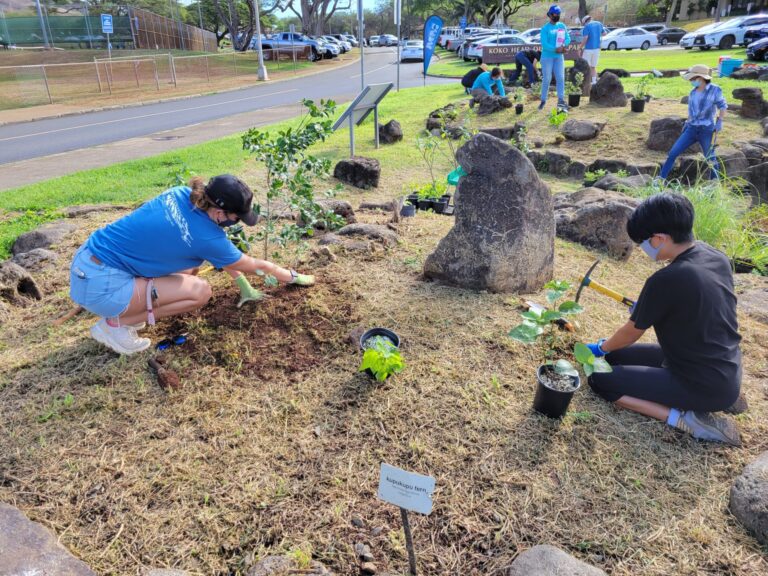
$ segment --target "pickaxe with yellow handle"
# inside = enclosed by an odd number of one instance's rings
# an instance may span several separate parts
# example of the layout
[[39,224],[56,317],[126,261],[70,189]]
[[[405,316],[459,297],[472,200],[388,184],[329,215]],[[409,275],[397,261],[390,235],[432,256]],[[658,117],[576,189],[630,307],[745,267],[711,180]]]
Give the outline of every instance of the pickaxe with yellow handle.
[[632,300],[609,288],[597,282],[590,277],[596,267],[600,262],[600,260],[596,260],[590,267],[582,279],[576,294],[575,301],[578,302],[580,298],[583,289],[586,287],[592,288],[598,292],[615,300],[620,303],[625,305],[631,309],[635,306],[635,301]]

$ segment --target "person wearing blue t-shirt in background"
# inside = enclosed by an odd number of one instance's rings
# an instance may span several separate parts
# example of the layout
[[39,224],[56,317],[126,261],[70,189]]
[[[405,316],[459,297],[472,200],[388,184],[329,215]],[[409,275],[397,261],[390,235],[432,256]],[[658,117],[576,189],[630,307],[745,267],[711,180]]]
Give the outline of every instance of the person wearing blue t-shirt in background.
[[597,81],[597,66],[600,54],[602,36],[606,33],[604,26],[600,21],[592,20],[592,16],[586,15],[583,20],[584,27],[582,32],[583,38],[581,45],[582,49],[582,57],[588,62],[591,69],[591,83],[594,85]]
[[180,314],[202,307],[211,297],[211,287],[206,281],[196,276],[197,268],[205,261],[228,272],[241,290],[239,306],[244,302],[259,300],[264,295],[251,287],[243,273],[261,273],[274,276],[278,281],[305,286],[314,285],[314,277],[279,267],[267,261],[255,259],[240,252],[228,238],[224,229],[240,221],[249,226],[256,224],[257,216],[252,208],[253,194],[246,184],[232,175],[219,175],[205,184],[201,178],[193,178],[189,186],[174,187],[146,203],[133,212],[94,232],[75,254],[70,271],[70,296],[77,304],[102,318],[91,328],[91,337],[120,354],[132,354],[150,347],[151,340],[137,336],[137,331],[156,319]]
[[553,73],[555,78],[559,110],[568,110],[565,100],[565,76],[564,55],[566,47],[570,44],[570,36],[567,28],[563,23],[559,22],[561,13],[560,7],[552,4],[547,13],[550,21],[541,28],[540,37],[542,48],[541,70],[542,76],[541,101],[538,109],[542,110],[545,106]]

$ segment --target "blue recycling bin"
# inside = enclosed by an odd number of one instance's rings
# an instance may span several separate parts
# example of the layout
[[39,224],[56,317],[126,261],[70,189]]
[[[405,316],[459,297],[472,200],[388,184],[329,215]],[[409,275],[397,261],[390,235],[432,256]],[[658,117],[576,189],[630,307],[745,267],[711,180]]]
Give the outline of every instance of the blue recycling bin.
[[738,68],[745,62],[741,59],[732,58],[724,60],[720,63],[720,77],[728,77]]

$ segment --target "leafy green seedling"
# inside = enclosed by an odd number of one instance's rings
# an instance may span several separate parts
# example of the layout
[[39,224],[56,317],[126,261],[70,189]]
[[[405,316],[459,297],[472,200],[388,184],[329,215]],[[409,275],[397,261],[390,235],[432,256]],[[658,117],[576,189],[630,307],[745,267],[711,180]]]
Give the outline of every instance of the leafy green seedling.
[[383,336],[375,336],[364,343],[364,351],[363,358],[359,371],[371,370],[378,381],[383,381],[392,374],[401,372],[405,365],[402,359],[398,348],[387,338]]

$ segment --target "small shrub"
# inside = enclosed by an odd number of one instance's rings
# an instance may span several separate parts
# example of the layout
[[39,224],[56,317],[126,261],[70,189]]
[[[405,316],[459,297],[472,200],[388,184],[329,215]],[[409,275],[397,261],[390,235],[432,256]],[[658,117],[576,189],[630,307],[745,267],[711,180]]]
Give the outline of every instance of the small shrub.
[[392,374],[401,372],[405,365],[402,359],[398,348],[387,338],[383,336],[375,336],[364,343],[365,348],[361,365],[359,371],[371,370],[378,381],[383,381]]
[[585,180],[588,181],[595,182],[599,180],[604,177],[608,172],[604,169],[600,169],[593,171],[585,171]]
[[563,111],[559,111],[556,109],[552,109],[548,117],[549,124],[555,127],[558,127],[567,120],[568,116],[567,112]]
[[582,95],[582,88],[584,77],[583,73],[577,71],[573,76],[573,81],[569,82],[566,88],[568,94],[578,95]]

